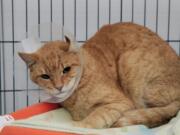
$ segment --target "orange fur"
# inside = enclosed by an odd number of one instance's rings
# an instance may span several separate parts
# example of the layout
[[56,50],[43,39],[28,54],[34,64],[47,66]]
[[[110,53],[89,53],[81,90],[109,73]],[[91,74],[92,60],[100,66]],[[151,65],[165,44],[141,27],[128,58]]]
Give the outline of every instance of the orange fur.
[[[56,87],[67,85],[71,78],[77,75],[74,68],[81,66],[78,54],[80,51],[83,58],[83,73],[79,84],[73,95],[63,102],[62,104],[71,114],[74,120],[79,120],[74,125],[85,127],[95,128],[116,127],[137,124],[144,124],[150,127],[159,125],[171,118],[177,113],[180,108],[180,65],[179,58],[170,46],[157,35],[145,27],[130,23],[119,23],[111,25],[107,25],[103,27],[90,39],[83,46],[78,52],[69,50],[70,42],[56,41],[50,42],[33,54],[27,54],[21,53],[20,55],[27,63],[31,63],[30,65],[31,79],[52,94]],[[62,74],[63,68],[66,66],[71,66],[71,70],[66,74]],[[45,80],[40,77],[41,74],[47,74],[51,77],[49,80]],[[33,56],[30,59],[29,56]]]

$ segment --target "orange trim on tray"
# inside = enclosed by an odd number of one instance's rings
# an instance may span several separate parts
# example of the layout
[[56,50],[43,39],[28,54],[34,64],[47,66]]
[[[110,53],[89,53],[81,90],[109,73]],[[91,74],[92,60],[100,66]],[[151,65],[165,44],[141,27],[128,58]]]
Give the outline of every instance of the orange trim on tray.
[[36,129],[21,127],[10,126],[6,126],[6,128],[5,126],[0,134],[1,135],[76,135],[78,134],[68,133],[56,131],[52,131],[46,130]]
[[[0,131],[0,135],[77,135],[77,134],[62,132],[57,131],[53,131],[41,129],[36,129],[23,127],[13,126],[6,126]],[[28,118],[33,116],[36,115],[44,113],[58,108],[61,107],[60,104],[48,103],[37,103],[39,104],[32,105],[23,109],[21,109],[17,111],[10,114],[10,115],[14,117],[15,120]]]
[[28,118],[32,116],[47,112],[58,108],[60,107],[60,104],[50,103],[37,103],[39,104],[32,105],[23,109],[21,109],[17,111],[10,114],[11,115],[12,115],[15,120]]

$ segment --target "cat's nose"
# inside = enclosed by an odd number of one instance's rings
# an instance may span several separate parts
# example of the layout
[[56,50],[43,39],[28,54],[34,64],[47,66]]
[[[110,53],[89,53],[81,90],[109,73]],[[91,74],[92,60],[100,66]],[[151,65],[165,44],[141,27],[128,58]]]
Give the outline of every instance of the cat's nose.
[[60,87],[55,87],[56,89],[61,90],[62,88],[62,86],[58,86]]

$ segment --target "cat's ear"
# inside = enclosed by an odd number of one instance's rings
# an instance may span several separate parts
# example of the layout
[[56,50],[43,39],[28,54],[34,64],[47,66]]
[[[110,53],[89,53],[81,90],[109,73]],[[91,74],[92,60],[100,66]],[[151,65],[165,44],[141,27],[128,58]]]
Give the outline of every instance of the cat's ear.
[[68,51],[77,52],[79,49],[78,44],[75,39],[71,34],[66,34],[64,35],[65,41],[65,42],[69,44],[69,46]]
[[36,63],[36,62],[38,58],[35,54],[31,53],[18,52],[20,53],[18,53],[19,55],[22,59],[29,67]]
[[25,50],[22,52],[31,53],[38,51],[37,50],[43,46],[43,45],[40,41],[39,39],[31,37],[28,38],[21,41],[23,50]]
[[65,35],[64,37],[66,42],[66,43],[71,44],[71,41],[69,37]]

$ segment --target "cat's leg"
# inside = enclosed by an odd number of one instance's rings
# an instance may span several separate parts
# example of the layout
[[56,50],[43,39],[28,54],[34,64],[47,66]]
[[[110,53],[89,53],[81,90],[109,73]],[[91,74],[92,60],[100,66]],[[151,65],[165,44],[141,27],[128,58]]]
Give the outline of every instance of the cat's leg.
[[117,119],[119,119],[124,111],[132,109],[132,105],[127,104],[124,102],[120,102],[122,103],[113,103],[104,105],[97,108],[84,119],[82,121],[74,122],[74,126],[80,127],[91,128],[106,128],[110,127],[113,123],[117,121]]
[[176,115],[176,114],[180,109],[180,101],[175,101],[171,103],[164,107],[160,107],[148,108],[140,109],[124,112],[123,116],[115,123],[114,123],[112,127],[119,127],[132,125],[141,124],[145,125],[149,127],[152,127],[157,126],[166,122],[171,118]]

